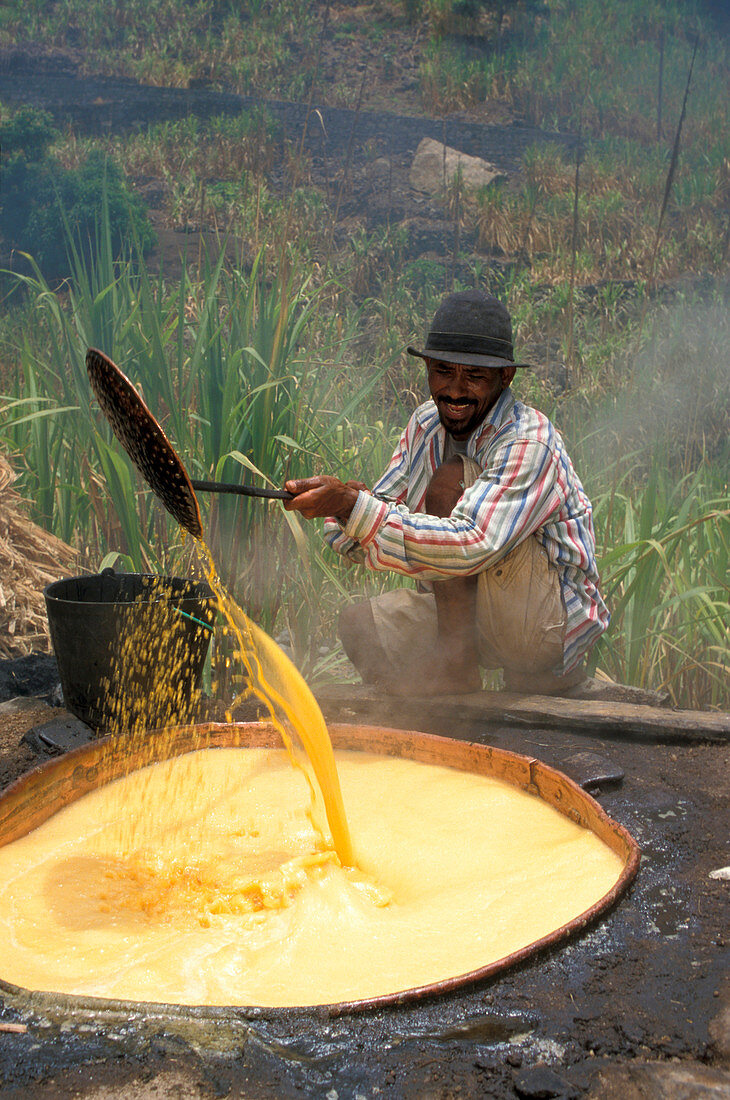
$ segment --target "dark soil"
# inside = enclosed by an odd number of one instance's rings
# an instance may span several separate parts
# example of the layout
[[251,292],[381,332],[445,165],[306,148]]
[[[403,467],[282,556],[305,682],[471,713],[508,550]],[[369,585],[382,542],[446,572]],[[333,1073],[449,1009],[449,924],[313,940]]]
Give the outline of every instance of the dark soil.
[[0,703],[21,696],[35,696],[50,699],[60,686],[57,663],[54,656],[38,654],[11,660],[0,660]]

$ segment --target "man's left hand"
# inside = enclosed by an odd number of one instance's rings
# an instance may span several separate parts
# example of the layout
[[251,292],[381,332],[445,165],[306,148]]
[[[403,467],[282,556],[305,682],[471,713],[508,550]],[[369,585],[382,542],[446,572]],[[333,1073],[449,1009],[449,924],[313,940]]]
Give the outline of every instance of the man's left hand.
[[352,481],[345,483],[334,477],[327,475],[319,475],[304,479],[290,480],[285,483],[285,489],[292,494],[294,499],[284,502],[285,510],[298,511],[307,519],[320,517],[335,516],[340,522],[345,523],[349,517],[357,499],[358,491],[367,489],[364,483]]

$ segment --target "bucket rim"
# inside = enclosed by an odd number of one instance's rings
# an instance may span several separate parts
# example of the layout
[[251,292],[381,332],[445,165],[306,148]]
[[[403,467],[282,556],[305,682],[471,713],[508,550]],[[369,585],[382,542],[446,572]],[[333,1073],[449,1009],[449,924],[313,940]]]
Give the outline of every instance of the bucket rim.
[[136,597],[132,601],[109,600],[84,600],[67,598],[55,593],[52,589],[76,581],[88,581],[105,576],[104,571],[95,573],[73,575],[56,579],[45,586],[43,591],[44,598],[47,604],[52,601],[58,603],[79,604],[87,607],[123,604],[129,605],[140,604],[166,603],[172,598],[182,601],[190,600],[198,602],[203,601],[217,602],[213,588],[207,580],[199,580],[167,574],[114,572],[106,575],[112,578],[136,578],[153,581],[162,580],[178,583],[204,590],[190,593],[172,593],[169,598],[157,593],[154,598],[147,599]]

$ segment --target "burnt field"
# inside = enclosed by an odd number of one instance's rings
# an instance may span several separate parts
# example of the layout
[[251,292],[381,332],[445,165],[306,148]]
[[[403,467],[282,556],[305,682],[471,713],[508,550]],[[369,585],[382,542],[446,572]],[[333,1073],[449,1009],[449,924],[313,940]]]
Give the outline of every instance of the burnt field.
[[[265,176],[274,190],[283,196],[304,179],[324,195],[333,220],[334,243],[345,245],[356,224],[370,230],[402,223],[408,227],[407,255],[449,258],[454,248],[454,224],[441,203],[413,189],[408,173],[419,141],[427,137],[450,145],[471,156],[482,157],[508,176],[519,174],[525,152],[534,145],[547,143],[569,151],[576,143],[575,135],[544,131],[516,120],[506,125],[494,125],[459,117],[440,119],[391,112],[328,106],[319,102],[289,102],[202,88],[153,87],[122,78],[79,75],[74,64],[62,51],[38,55],[29,49],[0,50],[0,100],[14,108],[24,105],[49,111],[59,129],[97,138],[141,132],[156,124],[193,118],[204,122],[212,118],[239,115],[243,111],[264,109],[276,132],[266,140],[271,164]],[[150,210],[158,234],[159,248],[150,263],[169,274],[178,272],[188,233],[170,228],[164,213],[167,197],[161,179],[139,178],[135,185]],[[466,257],[475,243],[474,234],[463,233],[456,244]],[[202,233],[211,246],[217,240],[206,226]]]
[[518,171],[524,151],[537,141],[553,141],[570,148],[576,141],[575,135],[550,133],[516,120],[510,125],[490,125],[452,115],[446,120],[382,111],[332,107],[316,101],[312,103],[282,101],[203,88],[175,88],[144,85],[130,79],[78,75],[75,65],[60,52],[39,56],[28,50],[0,50],[0,100],[12,104],[24,104],[49,110],[59,126],[70,124],[81,132],[99,136],[118,131],[127,132],[158,122],[194,116],[204,119],[223,114],[235,114],[263,103],[280,124],[282,139],[300,142],[307,123],[303,142],[314,158],[343,157],[351,144],[352,160],[357,163],[376,154],[394,157],[412,154],[423,136],[448,141],[468,154],[492,159],[505,171]]

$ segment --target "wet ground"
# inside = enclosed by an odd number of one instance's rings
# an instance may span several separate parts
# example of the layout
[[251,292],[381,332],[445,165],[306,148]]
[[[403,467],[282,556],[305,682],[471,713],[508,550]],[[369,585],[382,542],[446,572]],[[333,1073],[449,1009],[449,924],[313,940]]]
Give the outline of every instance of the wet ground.
[[[616,909],[578,940],[495,981],[412,1006],[330,1018],[327,1011],[137,1010],[131,1005],[82,1007],[6,995],[0,1013],[0,1094],[3,1098],[92,1096],[247,1097],[492,1097],[705,1098],[730,1096],[730,990],[727,943],[730,884],[709,874],[728,863],[728,741],[692,742],[653,733],[652,740],[504,726],[487,719],[453,729],[426,703],[419,718],[421,730],[481,741],[533,755],[588,782],[602,776],[597,796],[602,806],[634,835],[643,850],[638,880]],[[40,757],[22,739],[22,725],[42,723],[58,713],[30,694],[21,702],[0,703],[0,774],[4,784]],[[398,725],[398,706],[384,699],[370,706],[372,723]],[[28,1031],[3,1032],[7,1023],[24,1023]]]

